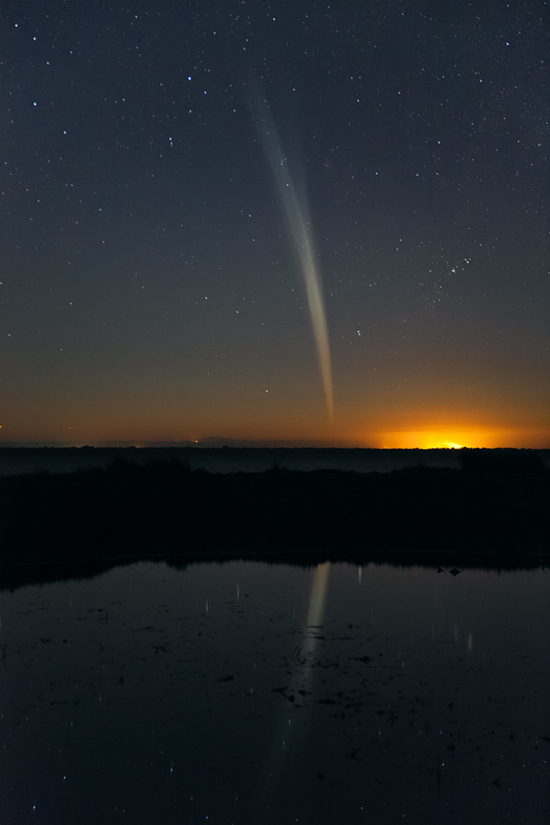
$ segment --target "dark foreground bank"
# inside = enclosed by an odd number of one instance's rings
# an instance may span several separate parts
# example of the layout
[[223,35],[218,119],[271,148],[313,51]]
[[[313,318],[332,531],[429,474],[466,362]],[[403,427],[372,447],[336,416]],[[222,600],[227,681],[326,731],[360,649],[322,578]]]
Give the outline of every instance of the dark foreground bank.
[[202,470],[192,470],[177,460],[143,466],[117,459],[109,469],[89,469],[61,475],[43,473],[0,479],[0,514],[2,529],[0,570],[22,564],[97,562],[101,560],[167,557],[195,558],[234,555],[243,556],[320,554],[335,560],[359,554],[378,559],[387,554],[419,558],[485,560],[491,564],[542,563],[548,560],[550,474],[534,456],[505,461],[471,452],[459,470],[418,467],[385,474],[335,471],[298,472],[277,468],[261,473],[212,474]]

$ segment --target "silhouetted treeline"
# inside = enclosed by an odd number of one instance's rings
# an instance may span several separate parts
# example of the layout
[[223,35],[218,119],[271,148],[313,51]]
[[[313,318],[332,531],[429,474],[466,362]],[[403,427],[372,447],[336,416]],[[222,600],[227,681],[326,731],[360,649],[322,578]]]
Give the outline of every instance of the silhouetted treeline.
[[550,474],[539,461],[477,462],[467,457],[462,470],[418,467],[384,474],[331,471],[292,472],[278,467],[263,473],[212,474],[202,470],[193,470],[179,461],[158,462],[144,466],[119,458],[109,468],[81,470],[68,474],[37,473],[0,479],[0,512],[2,531],[0,566],[29,562],[94,560],[112,558],[214,555],[232,552],[242,556],[273,552],[328,552],[333,559],[353,552],[392,553],[483,555],[546,558],[549,522]]

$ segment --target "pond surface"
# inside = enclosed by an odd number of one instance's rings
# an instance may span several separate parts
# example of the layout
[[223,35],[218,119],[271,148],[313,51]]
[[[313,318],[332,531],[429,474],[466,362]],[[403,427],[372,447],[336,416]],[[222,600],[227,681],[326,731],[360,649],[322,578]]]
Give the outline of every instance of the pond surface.
[[550,715],[550,576],[543,571],[501,573],[465,569],[458,575],[426,568],[336,564],[307,568],[247,562],[200,564],[179,570],[162,563],[119,567],[94,579],[27,587],[0,595],[0,821],[4,823],[79,823],[252,825],[390,823],[545,823],[549,821]]

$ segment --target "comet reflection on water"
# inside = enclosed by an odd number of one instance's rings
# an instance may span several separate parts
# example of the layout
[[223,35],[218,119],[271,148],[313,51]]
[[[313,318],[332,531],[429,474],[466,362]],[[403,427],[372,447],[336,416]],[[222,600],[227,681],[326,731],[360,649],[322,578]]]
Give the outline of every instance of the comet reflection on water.
[[29,586],[0,592],[0,722],[0,822],[54,822],[60,825],[130,822],[141,825],[201,822],[276,825],[293,822],[312,825],[414,822],[472,823],[511,822],[548,823],[548,764],[550,760],[550,713],[547,690],[550,674],[550,577],[541,570],[507,572],[462,569],[460,576],[428,568],[364,564],[360,581],[355,565],[331,563],[308,568],[237,561],[175,568],[164,563],[143,563],[116,568],[96,578]]
[[268,764],[268,775],[270,791],[275,794],[281,790],[278,786],[285,755],[289,748],[294,735],[293,718],[289,716],[288,707],[299,708],[304,707],[304,702],[311,693],[311,682],[314,674],[315,656],[319,641],[322,637],[322,623],[325,600],[329,581],[330,563],[326,562],[317,566],[314,571],[306,623],[302,633],[302,640],[293,650],[291,659],[292,677],[290,684],[280,691],[289,704],[283,709],[276,731]]

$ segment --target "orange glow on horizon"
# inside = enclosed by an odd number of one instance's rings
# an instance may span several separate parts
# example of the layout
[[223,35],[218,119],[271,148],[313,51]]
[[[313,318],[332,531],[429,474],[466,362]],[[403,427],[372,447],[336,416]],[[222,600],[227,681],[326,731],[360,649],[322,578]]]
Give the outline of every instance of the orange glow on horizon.
[[473,432],[450,430],[417,430],[415,431],[406,431],[390,432],[381,434],[382,447],[389,449],[393,448],[412,449],[441,449],[446,448],[459,449],[463,447],[487,447],[492,440],[485,434]]
[[308,407],[285,408],[278,404],[263,408],[262,403],[270,397],[264,393],[256,405],[251,403],[243,412],[238,403],[194,409],[175,404],[157,405],[155,398],[139,404],[103,405],[100,401],[72,412],[71,418],[60,421],[45,408],[38,426],[32,404],[17,410],[10,421],[2,420],[0,444],[25,443],[71,444],[75,446],[123,443],[134,444],[194,442],[205,446],[209,443],[239,442],[244,446],[250,442],[261,445],[391,449],[418,449],[503,448],[550,449],[550,431],[547,418],[536,410],[527,417],[514,410],[472,410],[465,408],[395,408],[387,410],[382,406],[357,405],[354,409],[337,411],[335,425],[329,426],[323,409],[318,404],[313,413]]
[[472,429],[461,430],[450,428],[446,429],[432,429],[408,431],[398,431],[379,433],[369,439],[369,443],[373,446],[384,449],[460,449],[464,447],[469,448],[542,448],[540,433],[527,431],[510,430]]

